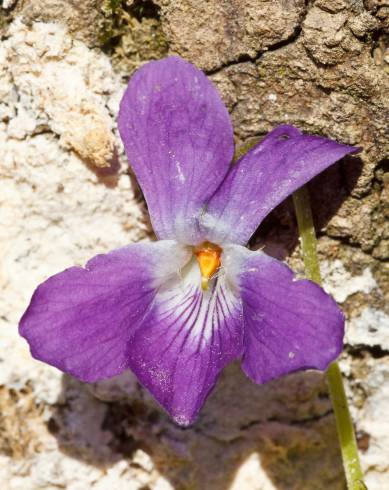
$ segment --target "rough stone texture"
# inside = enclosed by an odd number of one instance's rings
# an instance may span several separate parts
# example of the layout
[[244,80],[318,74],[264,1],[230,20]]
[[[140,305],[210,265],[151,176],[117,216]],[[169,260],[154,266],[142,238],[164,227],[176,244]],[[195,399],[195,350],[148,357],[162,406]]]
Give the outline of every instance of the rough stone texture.
[[260,52],[287,39],[295,33],[304,10],[304,0],[290,0],[286,2],[279,0],[270,1],[254,0],[243,1],[237,0],[213,0],[206,2],[199,2],[195,0],[184,0],[177,2],[173,0],[157,0],[162,9],[163,28],[172,52],[176,52],[205,69],[210,70],[244,58],[254,57]]
[[35,21],[62,23],[66,23],[67,28],[73,36],[85,42],[91,46],[98,44],[100,35],[99,26],[103,21],[103,14],[100,8],[102,0],[85,0],[81,1],[75,0],[17,0],[15,15],[21,16],[25,23],[30,24]]
[[[16,114],[8,124],[7,132],[10,138],[22,140],[29,136],[48,131],[60,137],[60,145],[65,149],[72,149],[88,162],[97,167],[109,167],[113,164],[114,154],[114,137],[112,131],[113,123],[103,99],[104,94],[114,91],[113,81],[106,77],[111,67],[106,60],[88,56],[88,51],[85,46],[74,44],[70,37],[65,37],[63,32],[52,25],[41,23],[27,33],[20,26],[20,22],[16,20],[9,30],[13,42],[6,54],[8,69],[3,66],[17,91]],[[84,56],[84,66],[75,65],[75,60],[82,60]],[[34,66],[33,72],[30,65]]]
[[[152,236],[142,196],[127,169],[114,123],[125,78],[142,62],[165,55],[168,50],[189,58],[212,75],[232,115],[239,154],[278,123],[291,122],[305,130],[364,147],[363,154],[335,165],[309,185],[319,237],[319,254],[326,288],[342,306],[348,318],[345,351],[341,359],[369,490],[389,488],[389,318],[385,306],[389,301],[388,156],[388,2],[375,0],[347,2],[343,0],[291,1],[146,1],[101,1],[19,0],[3,2],[1,18],[0,71],[0,240],[2,245],[0,259],[0,480],[5,490],[102,489],[320,490],[344,488],[332,412],[323,376],[313,372],[296,374],[258,388],[245,378],[236,363],[226,369],[194,428],[185,430],[175,427],[129,374],[88,387],[33,359],[15,328],[36,284],[53,273],[75,263],[82,263],[95,254]],[[250,244],[288,261],[299,274],[303,273],[293,208],[287,200],[267,218]]]

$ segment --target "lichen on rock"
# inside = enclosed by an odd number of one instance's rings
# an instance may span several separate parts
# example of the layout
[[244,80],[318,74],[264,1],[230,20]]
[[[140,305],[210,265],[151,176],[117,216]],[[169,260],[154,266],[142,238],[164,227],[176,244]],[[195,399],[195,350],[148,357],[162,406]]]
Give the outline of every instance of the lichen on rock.
[[157,5],[149,1],[138,1],[112,0],[103,2],[104,20],[101,25],[101,32],[100,39],[104,50],[109,53],[115,69],[127,77],[144,62],[154,59],[158,59],[166,55],[168,51],[168,44],[162,31],[160,19],[160,10]]

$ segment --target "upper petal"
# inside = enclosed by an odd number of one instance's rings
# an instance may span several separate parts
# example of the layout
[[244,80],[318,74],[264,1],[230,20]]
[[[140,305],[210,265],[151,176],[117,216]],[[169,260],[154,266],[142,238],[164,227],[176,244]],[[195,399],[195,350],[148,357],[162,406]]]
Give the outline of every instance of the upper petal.
[[202,226],[208,231],[207,239],[221,243],[229,242],[243,244],[247,242],[265,216],[288,196],[315,176],[347,154],[358,152],[358,148],[341,144],[323,137],[302,134],[296,127],[283,125],[278,127],[271,132],[233,166],[225,179],[208,204],[206,213],[202,218]]
[[246,374],[257,383],[262,383],[297,370],[312,368],[323,370],[341,353],[344,331],[344,316],[334,300],[318,285],[308,280],[296,280],[292,271],[284,264],[260,252],[252,252],[237,246],[232,246],[231,256],[236,265],[242,301],[245,332],[242,367]]
[[19,332],[29,343],[32,355],[38,359],[54,366],[84,381],[90,382],[116,375],[128,368],[128,345],[130,337],[143,319],[154,300],[158,286],[172,275],[177,274],[177,270],[188,260],[188,251],[171,241],[153,243],[137,244],[122,248],[105,255],[98,255],[88,262],[85,268],[73,267],[53,276],[40,285],[35,292],[28,308],[20,321]]
[[216,382],[218,376],[225,365],[241,355],[243,337],[241,303],[223,277],[219,277],[213,289],[203,292],[200,287],[201,280],[197,263],[190,271],[185,271],[182,279],[168,284],[158,293],[153,306],[142,325],[131,340],[130,351],[130,366],[142,384],[147,388],[178,424],[186,426],[194,421],[206,398]]
[[170,57],[162,60],[149,62],[137,71],[131,79],[121,102],[118,124],[120,133],[130,163],[134,170],[146,198],[154,230],[159,237],[165,239],[177,239],[183,243],[195,244],[199,241],[198,218],[200,210],[204,203],[214,192],[226,174],[233,155],[233,131],[228,113],[215,88],[203,73],[191,64],[178,57]]

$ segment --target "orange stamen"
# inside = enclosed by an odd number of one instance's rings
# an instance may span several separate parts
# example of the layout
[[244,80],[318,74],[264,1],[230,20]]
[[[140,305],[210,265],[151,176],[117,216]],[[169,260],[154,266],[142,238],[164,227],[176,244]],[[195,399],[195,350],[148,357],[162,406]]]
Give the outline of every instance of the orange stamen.
[[194,248],[194,253],[198,261],[202,278],[201,281],[201,285],[203,290],[207,290],[209,281],[221,266],[221,257],[222,250],[219,246],[210,242],[205,242],[200,245]]

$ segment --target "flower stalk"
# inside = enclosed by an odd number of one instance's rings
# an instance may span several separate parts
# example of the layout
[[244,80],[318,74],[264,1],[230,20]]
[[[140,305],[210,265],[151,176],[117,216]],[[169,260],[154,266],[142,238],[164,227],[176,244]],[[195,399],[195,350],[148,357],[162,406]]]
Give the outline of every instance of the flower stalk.
[[[367,488],[363,482],[363,475],[359,459],[357,444],[352,421],[348,405],[341,373],[338,362],[334,361],[329,367],[326,373],[329,390],[336,421],[336,425],[348,490],[362,490]],[[306,276],[314,282],[321,284],[321,278],[317,251],[315,231],[312,216],[309,194],[306,187],[302,187],[293,194],[293,199],[301,242],[302,252]]]

